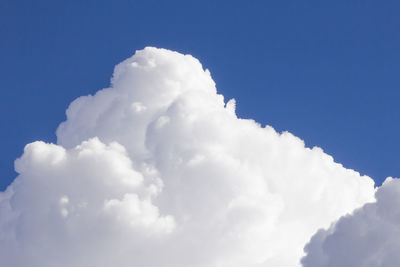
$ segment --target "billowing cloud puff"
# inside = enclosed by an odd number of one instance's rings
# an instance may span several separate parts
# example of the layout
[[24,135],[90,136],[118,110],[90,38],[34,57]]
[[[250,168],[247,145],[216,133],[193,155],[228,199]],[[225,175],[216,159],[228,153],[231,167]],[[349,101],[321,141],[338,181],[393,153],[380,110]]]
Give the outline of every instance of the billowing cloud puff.
[[319,148],[306,148],[303,141],[287,132],[280,134],[269,126],[263,127],[254,121],[241,119],[236,116],[234,99],[225,103],[223,96],[218,94],[209,72],[194,57],[162,49],[146,48],[116,66],[110,88],[98,91],[95,95],[81,97],[72,102],[67,111],[67,119],[57,130],[58,144],[34,143],[27,145],[23,155],[15,164],[19,175],[6,191],[0,194],[0,257],[7,266],[67,267],[107,266],[132,267],[254,267],[258,266],[293,267],[300,266],[304,246],[319,228],[328,228],[332,222],[368,202],[374,202],[374,181],[337,163]]
[[357,210],[354,214],[343,217],[337,223],[332,225],[329,230],[321,230],[312,238],[310,243],[306,247],[307,255],[302,261],[304,267],[334,267],[338,266],[349,267],[355,266],[372,267],[395,267],[399,266],[400,258],[400,241],[399,237],[400,233],[400,179],[387,178],[383,185],[379,188],[376,194],[376,203],[370,203]]

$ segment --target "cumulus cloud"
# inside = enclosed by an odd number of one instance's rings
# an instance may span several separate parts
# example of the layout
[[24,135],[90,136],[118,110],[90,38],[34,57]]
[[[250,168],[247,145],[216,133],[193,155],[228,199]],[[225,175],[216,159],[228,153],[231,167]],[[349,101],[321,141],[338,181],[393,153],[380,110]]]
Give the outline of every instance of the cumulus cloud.
[[263,127],[254,121],[237,118],[235,111],[235,100],[227,101],[218,93],[208,70],[204,70],[196,58],[163,49],[145,48],[115,67],[110,87],[99,91],[95,95],[83,96],[72,102],[67,111],[67,120],[57,128],[57,145],[38,142],[27,145],[23,155],[15,164],[18,176],[5,192],[0,193],[0,257],[7,266],[60,267],[114,266],[180,267],[254,267],[258,266],[293,267],[300,266],[304,246],[319,228],[328,228],[332,222],[366,203],[374,201],[374,184],[372,179],[340,165],[319,148],[306,148],[302,140],[287,132],[279,134],[270,126]]
[[400,206],[400,179],[387,178],[383,185],[376,191],[376,203],[370,203],[357,210],[351,215],[345,216],[327,230],[321,230],[312,238],[310,243],[306,247],[307,255],[302,261],[304,267],[332,267],[337,266],[350,267],[354,266],[373,267],[394,267],[399,266],[400,258],[399,252],[400,248],[400,211],[398,207]]

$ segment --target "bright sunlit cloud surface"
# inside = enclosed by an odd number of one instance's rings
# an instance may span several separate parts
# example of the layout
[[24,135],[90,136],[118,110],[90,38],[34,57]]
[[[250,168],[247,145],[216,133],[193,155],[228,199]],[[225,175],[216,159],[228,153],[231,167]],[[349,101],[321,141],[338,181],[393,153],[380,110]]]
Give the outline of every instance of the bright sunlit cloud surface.
[[[346,252],[329,251],[321,252],[321,246],[330,251],[329,244],[344,242],[334,238],[347,228],[389,219],[398,220],[390,216],[375,214],[388,201],[384,194],[400,194],[395,181],[387,182],[377,193],[378,203],[365,206],[354,214],[354,218],[347,217],[340,220],[337,227],[330,225],[343,216],[375,200],[374,180],[337,163],[319,148],[306,148],[302,140],[287,132],[278,133],[270,126],[264,127],[252,120],[239,119],[235,114],[236,100],[226,100],[219,94],[208,70],[204,70],[199,61],[191,56],[163,49],[147,47],[116,66],[110,88],[100,90],[95,95],[83,96],[72,102],[67,111],[67,120],[57,128],[57,144],[49,144],[39,141],[27,145],[22,156],[14,164],[19,175],[5,192],[0,192],[0,256],[5,266],[70,267],[107,266],[130,267],[134,266],[153,267],[253,267],[257,266],[298,267],[302,258],[305,266],[339,266],[342,261],[332,259]],[[322,228],[305,249],[310,254],[305,258],[304,248],[314,234]],[[382,266],[378,264],[360,265],[350,260],[354,264],[340,266]],[[369,216],[366,222],[360,221],[359,216]]]

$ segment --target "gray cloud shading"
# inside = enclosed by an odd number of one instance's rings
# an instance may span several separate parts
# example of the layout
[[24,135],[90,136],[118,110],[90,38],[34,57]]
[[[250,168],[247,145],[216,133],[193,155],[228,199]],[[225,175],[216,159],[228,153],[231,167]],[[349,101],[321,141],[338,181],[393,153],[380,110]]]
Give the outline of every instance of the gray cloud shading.
[[332,267],[337,266],[348,267],[352,266],[375,267],[394,267],[399,266],[400,258],[399,250],[400,248],[400,180],[397,179],[387,178],[383,185],[376,191],[376,203],[370,203],[357,210],[351,215],[344,216],[328,230],[321,230],[312,238],[310,243],[306,247],[307,256],[302,261],[304,267]]

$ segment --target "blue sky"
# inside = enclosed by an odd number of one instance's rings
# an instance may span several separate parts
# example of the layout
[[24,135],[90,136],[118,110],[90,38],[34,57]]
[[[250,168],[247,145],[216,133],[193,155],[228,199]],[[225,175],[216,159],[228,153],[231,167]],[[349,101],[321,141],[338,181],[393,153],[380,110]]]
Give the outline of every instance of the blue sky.
[[13,170],[13,160],[21,155],[24,144],[37,140],[55,142],[55,128],[65,117],[64,112],[69,103],[78,96],[89,94],[108,86],[114,65],[146,46],[162,47],[194,55],[210,70],[220,92],[227,98],[236,98],[238,116],[252,118],[264,125],[268,124],[280,131],[287,130],[305,140],[307,146],[319,146],[345,166],[371,176],[379,183],[387,176],[400,176],[399,151],[399,117],[400,77],[398,73],[400,63],[399,3],[395,1],[338,1],[327,3],[316,1],[273,1],[129,1],[71,1],[67,2],[45,1],[0,1],[0,64],[1,86],[0,113],[2,149],[0,155],[1,173],[0,188],[4,189],[17,175]]

